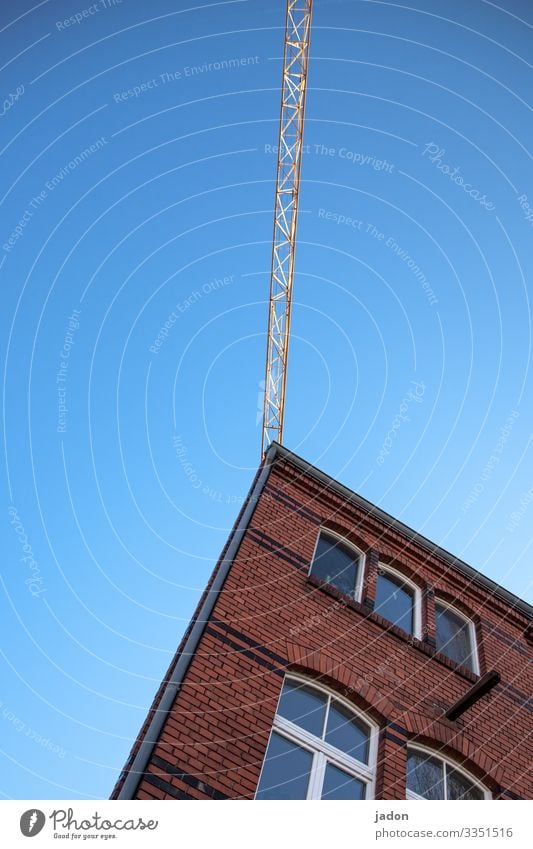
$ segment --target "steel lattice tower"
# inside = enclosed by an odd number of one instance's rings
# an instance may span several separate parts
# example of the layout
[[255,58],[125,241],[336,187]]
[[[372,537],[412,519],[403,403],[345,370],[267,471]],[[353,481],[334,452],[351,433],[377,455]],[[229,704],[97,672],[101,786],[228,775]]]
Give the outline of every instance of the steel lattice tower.
[[267,348],[262,443],[263,455],[273,440],[282,442],[293,282],[303,137],[312,8],[312,0],[288,0],[286,19],[276,187]]

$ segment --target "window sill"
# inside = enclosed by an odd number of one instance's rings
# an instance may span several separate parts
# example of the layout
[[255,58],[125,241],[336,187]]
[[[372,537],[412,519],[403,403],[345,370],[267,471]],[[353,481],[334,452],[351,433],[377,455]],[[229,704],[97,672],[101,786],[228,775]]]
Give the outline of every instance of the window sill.
[[361,615],[366,619],[382,628],[389,635],[395,637],[449,669],[455,672],[470,682],[474,683],[480,678],[467,667],[455,662],[439,651],[426,639],[419,639],[395,625],[371,609],[367,603],[355,601],[352,597],[343,593],[331,585],[309,574],[306,580],[307,584],[318,589],[341,602],[342,606],[353,610]]

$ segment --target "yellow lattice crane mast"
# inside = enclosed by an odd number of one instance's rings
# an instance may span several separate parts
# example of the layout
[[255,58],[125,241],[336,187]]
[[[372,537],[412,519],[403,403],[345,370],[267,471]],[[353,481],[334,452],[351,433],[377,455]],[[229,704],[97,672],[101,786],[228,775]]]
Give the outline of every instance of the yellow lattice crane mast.
[[312,0],[287,0],[277,171],[268,330],[262,441],[263,455],[273,440],[282,442],[294,267],[304,123],[312,6]]

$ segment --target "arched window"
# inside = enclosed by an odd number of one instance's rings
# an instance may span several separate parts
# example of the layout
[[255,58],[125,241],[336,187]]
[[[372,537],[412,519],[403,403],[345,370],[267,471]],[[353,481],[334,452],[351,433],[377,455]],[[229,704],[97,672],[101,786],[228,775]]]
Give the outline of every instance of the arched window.
[[343,593],[351,596],[355,599],[359,600],[362,579],[363,565],[364,558],[362,552],[346,540],[330,531],[321,528],[317,541],[313,558],[310,569],[310,574],[335,587]]
[[440,600],[436,600],[435,607],[436,631],[436,648],[452,660],[467,667],[475,674],[479,674],[479,666],[474,623],[450,605]]
[[399,572],[391,567],[380,564],[376,585],[376,596],[374,610],[393,624],[398,626],[408,633],[418,638],[421,638],[421,593],[419,588]]
[[421,748],[409,748],[407,759],[407,799],[444,800],[481,800],[491,798],[491,794],[483,785],[461,768],[429,751]]
[[285,678],[256,794],[256,799],[300,800],[307,799],[372,799],[374,794],[374,779],[377,745],[377,728],[352,707],[332,693],[301,678],[292,676]]

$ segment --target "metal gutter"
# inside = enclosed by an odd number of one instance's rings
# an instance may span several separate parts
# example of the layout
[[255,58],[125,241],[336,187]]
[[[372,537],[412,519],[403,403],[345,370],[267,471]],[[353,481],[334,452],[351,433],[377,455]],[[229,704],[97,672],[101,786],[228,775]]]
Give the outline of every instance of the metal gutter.
[[533,607],[524,600],[507,590],[446,550],[440,547],[425,537],[348,488],[278,443],[273,442],[270,448],[274,448],[276,457],[285,460],[343,498],[379,520],[388,527],[401,533],[409,539],[457,570],[474,583],[482,587],[530,618],[533,617]]
[[118,799],[133,799],[143,775],[147,767],[163,726],[189,666],[252,517],[257,502],[260,497],[276,459],[284,460],[368,514],[375,517],[387,527],[397,531],[462,574],[473,582],[487,590],[529,618],[533,618],[533,607],[486,576],[404,524],[278,443],[272,442],[265,456],[263,467],[250,491],[246,505],[231,537],[226,551],[176,664],[163,692],[162,696],[118,795]]
[[141,779],[148,765],[164,724],[192,659],[230,569],[251,519],[256,505],[268,478],[276,452],[275,448],[271,446],[265,456],[263,467],[249,494],[246,506],[237,525],[233,532],[224,557],[217,571],[210,589],[199,611],[188,638],[184,646],[152,719],[128,772],[117,798],[123,800],[130,800],[134,798]]

